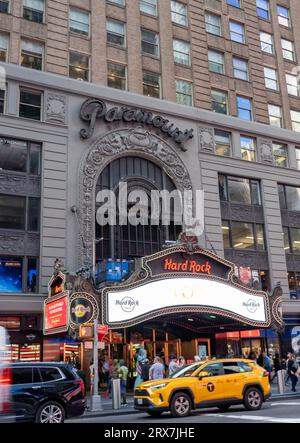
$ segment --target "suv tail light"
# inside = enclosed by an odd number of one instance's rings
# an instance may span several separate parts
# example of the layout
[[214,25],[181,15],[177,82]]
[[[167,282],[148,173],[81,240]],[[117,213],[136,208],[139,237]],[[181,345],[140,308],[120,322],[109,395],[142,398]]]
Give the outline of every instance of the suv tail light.
[[85,395],[85,389],[84,384],[82,380],[79,380],[75,382],[75,384],[80,386],[81,387],[81,391],[84,398]]
[[264,371],[263,373],[263,377],[269,377],[269,372],[268,371]]
[[1,370],[0,371],[0,397],[2,397],[2,402],[0,402],[0,413],[6,413],[10,412],[10,404],[9,400],[10,392],[10,385],[12,384],[12,380],[11,369],[9,368],[5,368]]

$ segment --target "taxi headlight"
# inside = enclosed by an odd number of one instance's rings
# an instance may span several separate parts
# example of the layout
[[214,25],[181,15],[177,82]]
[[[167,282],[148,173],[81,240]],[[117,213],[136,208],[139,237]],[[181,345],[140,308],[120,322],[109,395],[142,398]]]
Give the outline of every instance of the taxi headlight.
[[150,387],[149,389],[152,391],[154,391],[161,388],[165,387],[167,384],[168,383],[160,383],[162,384],[158,384]]

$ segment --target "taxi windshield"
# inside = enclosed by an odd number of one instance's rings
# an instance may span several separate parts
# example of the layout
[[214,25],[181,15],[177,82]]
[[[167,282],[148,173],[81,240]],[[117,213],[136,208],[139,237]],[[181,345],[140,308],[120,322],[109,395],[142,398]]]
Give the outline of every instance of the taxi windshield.
[[182,367],[172,374],[169,378],[189,377],[194,373],[196,369],[200,367],[203,363],[196,362],[196,363],[186,365]]

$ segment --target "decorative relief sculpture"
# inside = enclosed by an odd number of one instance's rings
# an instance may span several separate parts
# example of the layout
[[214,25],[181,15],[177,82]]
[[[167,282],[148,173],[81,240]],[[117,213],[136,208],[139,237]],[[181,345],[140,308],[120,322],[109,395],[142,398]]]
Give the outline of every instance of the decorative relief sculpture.
[[214,135],[213,128],[203,127],[199,127],[199,151],[205,152],[209,152],[213,153],[215,152]]
[[59,94],[48,92],[46,95],[46,121],[65,124],[66,123],[67,107],[67,100],[66,96]]
[[260,154],[261,162],[266,163],[273,164],[274,159],[273,154],[272,142],[269,140],[260,140],[259,147],[260,145]]

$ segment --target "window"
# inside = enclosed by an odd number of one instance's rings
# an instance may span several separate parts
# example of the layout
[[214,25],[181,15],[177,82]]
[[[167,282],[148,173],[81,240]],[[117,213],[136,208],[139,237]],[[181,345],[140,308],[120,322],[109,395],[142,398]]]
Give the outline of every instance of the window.
[[256,249],[263,251],[265,250],[265,241],[264,230],[264,226],[260,224],[256,224],[255,226],[256,232]]
[[141,12],[156,16],[157,16],[157,0],[140,0],[140,10]]
[[7,35],[1,34],[0,35],[0,62],[7,62],[8,50],[9,37]]
[[159,37],[157,33],[150,31],[146,30],[142,30],[141,33],[141,42],[142,52],[145,54],[150,54],[158,57],[159,55]]
[[272,143],[273,152],[274,160],[275,165],[281,167],[288,167],[288,148],[286,144]]
[[[37,292],[38,288],[37,278],[38,274],[37,272],[38,266],[38,259],[34,258],[18,257],[0,257],[0,293],[17,293],[28,292],[32,293]],[[26,281],[26,286],[23,287],[23,282]]]
[[233,73],[234,77],[240,79],[248,81],[249,80],[248,67],[248,61],[235,57],[233,57]]
[[298,77],[294,75],[288,74],[286,74],[286,79],[288,94],[296,96],[299,96],[300,94],[300,89],[298,83]]
[[242,158],[243,160],[252,161],[256,161],[256,140],[253,138],[241,135],[240,138],[241,148]]
[[192,83],[182,80],[175,80],[176,90],[176,102],[180,104],[191,106],[193,105],[193,87]]
[[29,68],[38,70],[42,70],[43,68],[43,45],[36,42],[24,40],[21,40],[21,66]]
[[224,375],[235,374],[243,372],[245,372],[238,364],[238,362],[225,362],[223,363]]
[[230,176],[219,175],[219,187],[220,199],[224,201],[229,201],[230,203],[234,203],[251,205],[261,205],[260,183],[256,180],[252,180],[245,178]]
[[230,37],[231,40],[237,42],[241,43],[245,43],[245,32],[244,25],[240,23],[238,23],[234,21],[230,21],[229,23]]
[[231,135],[230,133],[219,130],[215,130],[215,144],[216,154],[221,156],[225,156],[229,157],[231,154]]
[[284,58],[291,61],[295,61],[295,56],[294,43],[288,40],[282,39],[281,40],[281,44],[282,48],[283,58]]
[[299,111],[295,111],[291,110],[290,113],[291,113],[292,127],[294,131],[299,132],[300,132],[300,113]]
[[277,5],[277,10],[278,20],[279,24],[286,27],[290,27],[290,18],[289,9],[283,6],[279,5]]
[[126,66],[114,63],[109,62],[108,65],[108,86],[114,88],[122,90],[126,90]]
[[257,12],[258,17],[269,21],[270,17],[269,0],[256,0]]
[[38,259],[36,258],[28,258],[27,265],[27,277],[26,282],[27,280],[27,292],[30,293],[36,293],[38,290]]
[[13,383],[14,385],[25,384],[32,384],[32,367],[19,367],[15,368],[12,368],[12,377]]
[[125,27],[124,23],[112,20],[107,20],[107,42],[110,44],[117,45],[123,47],[125,46]]
[[244,362],[239,361],[238,363],[237,363],[241,370],[241,372],[252,372],[253,370],[253,368],[248,364]]
[[69,19],[69,27],[70,31],[79,34],[88,36],[89,34],[89,28],[90,16],[89,12],[80,9],[74,8],[70,8]]
[[190,44],[184,41],[180,40],[173,40],[173,49],[174,59],[175,63],[177,63],[190,66]]
[[241,0],[227,0],[227,4],[231,6],[233,6],[239,8],[241,7]]
[[4,229],[25,230],[26,208],[26,199],[27,198],[13,195],[4,195],[0,194],[0,229]]
[[187,5],[184,4],[177,1],[176,1],[171,0],[171,14],[172,22],[178,24],[185,26],[189,25],[188,24],[187,11]]
[[230,232],[229,221],[225,220],[222,220],[222,231],[223,243],[224,249],[227,249],[231,247],[230,238]]
[[290,234],[292,251],[295,252],[299,253],[300,251],[300,228],[290,228]]
[[31,142],[31,143],[25,141],[5,138],[0,138],[0,171],[9,171],[20,172],[29,174],[34,175],[40,175],[41,151],[41,144]]
[[286,253],[290,253],[291,252],[290,245],[289,232],[289,228],[287,227],[283,227],[283,233],[284,247],[284,251],[285,249]]
[[5,95],[5,90],[0,90],[0,114],[3,114],[4,112]]
[[202,368],[201,372],[203,371],[208,372],[209,376],[208,374],[209,377],[222,375],[221,363],[211,363]]
[[23,0],[23,18],[27,19],[28,20],[40,23],[43,23],[44,17],[44,0]]
[[1,0],[0,3],[0,13],[9,13],[9,0]]
[[275,69],[264,67],[264,72],[265,84],[266,88],[272,89],[274,90],[278,90],[278,79],[277,72]]
[[209,50],[208,53],[208,61],[209,71],[221,74],[224,74],[225,72],[224,54],[215,51]]
[[262,51],[270,54],[274,54],[274,46],[273,35],[267,33],[261,32],[260,33],[260,37],[261,49]]
[[220,16],[209,13],[206,13],[205,16],[205,20],[206,32],[216,35],[220,36],[222,35],[221,28],[221,18]]
[[300,147],[296,147],[295,150],[296,155],[297,169],[300,170]]
[[237,249],[254,249],[254,233],[253,224],[233,221],[231,224],[232,246]]
[[227,94],[220,91],[213,90],[211,91],[212,105],[212,110],[215,112],[223,114],[227,114],[228,110],[227,109]]
[[24,89],[20,89],[19,117],[22,117],[37,120],[41,120],[41,105],[42,95],[40,92],[32,91]]
[[28,199],[27,208],[27,215],[28,213],[27,222],[27,230],[30,231],[35,232],[39,232],[40,228],[39,224],[40,218],[40,199],[38,198],[29,197]]
[[292,271],[293,272],[288,272],[288,280],[290,295],[290,299],[295,300],[300,300],[300,273]]
[[106,0],[110,3],[113,3],[121,6],[125,6],[125,0]]
[[268,104],[268,109],[269,119],[270,125],[280,127],[282,127],[282,109],[281,107],[276,105]]
[[80,54],[75,52],[70,52],[69,57],[69,77],[78,80],[85,81],[89,81],[89,56],[84,54]]
[[63,378],[61,374],[57,368],[53,367],[40,367],[39,369],[43,382],[49,382],[61,379]]
[[249,98],[244,97],[240,96],[237,96],[237,117],[247,120],[251,120],[253,119],[252,114],[252,100]]
[[160,75],[155,73],[145,72],[143,72],[143,93],[144,95],[149,97],[160,98],[161,94],[160,87]]
[[278,185],[278,189],[280,204],[280,208],[283,209],[287,209],[291,211],[300,211],[300,187],[289,186],[285,185]]

